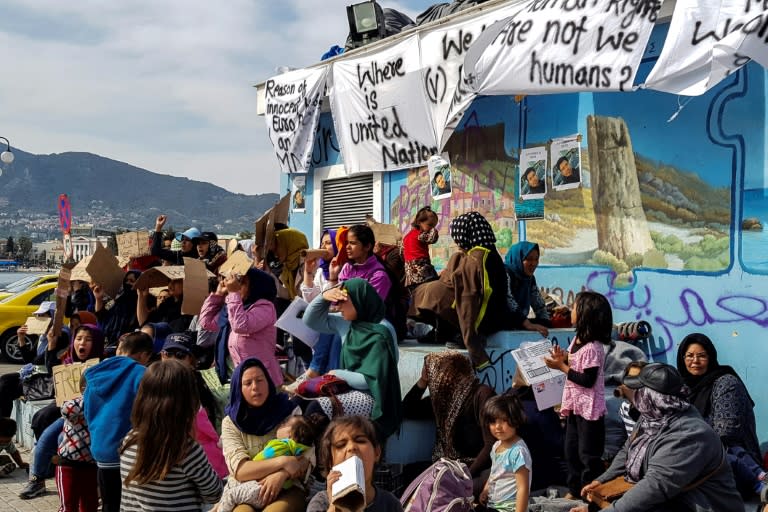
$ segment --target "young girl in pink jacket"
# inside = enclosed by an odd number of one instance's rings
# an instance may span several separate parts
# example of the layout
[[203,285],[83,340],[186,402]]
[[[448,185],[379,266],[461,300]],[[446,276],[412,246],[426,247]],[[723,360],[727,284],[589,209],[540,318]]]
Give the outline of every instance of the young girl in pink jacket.
[[226,302],[228,319],[231,329],[228,341],[228,351],[235,367],[242,361],[251,358],[258,358],[267,369],[273,382],[278,386],[283,382],[282,373],[275,355],[276,337],[276,313],[273,301],[276,295],[276,286],[272,276],[253,267],[243,276],[230,275],[220,282],[217,290],[206,298],[200,313],[200,324],[203,329],[218,331],[218,314]]

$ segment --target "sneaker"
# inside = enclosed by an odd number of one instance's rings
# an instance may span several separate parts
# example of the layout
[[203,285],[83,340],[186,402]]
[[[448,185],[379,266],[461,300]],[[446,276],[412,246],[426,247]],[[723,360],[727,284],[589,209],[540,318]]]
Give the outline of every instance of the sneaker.
[[450,340],[445,343],[445,347],[452,350],[465,350],[466,347],[460,334],[456,333]]
[[7,476],[11,474],[15,471],[16,467],[16,463],[10,462],[0,466],[0,477],[3,476]]
[[22,499],[31,499],[42,495],[46,493],[45,481],[37,478],[33,476],[30,479],[26,487],[20,492],[19,497]]

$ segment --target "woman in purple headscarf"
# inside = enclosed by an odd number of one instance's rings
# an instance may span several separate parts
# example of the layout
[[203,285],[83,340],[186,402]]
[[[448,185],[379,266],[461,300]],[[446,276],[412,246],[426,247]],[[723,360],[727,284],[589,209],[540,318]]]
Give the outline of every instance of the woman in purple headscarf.
[[[277,427],[290,415],[301,415],[301,409],[290,402],[286,394],[278,393],[266,367],[257,359],[251,358],[245,360],[235,368],[231,381],[230,400],[225,412],[227,416],[223,419],[221,438],[225,460],[231,477],[228,481],[227,486],[258,479],[262,484],[264,502],[268,505],[263,510],[269,512],[288,510],[303,510],[305,503],[305,493],[296,486],[286,489],[282,488],[286,480],[305,475],[310,460],[302,457],[282,456],[264,460],[253,460],[254,456],[264,448],[268,442],[276,438]],[[255,510],[246,505],[240,505],[239,510]]]
[[[320,244],[320,249],[326,251],[327,257],[311,258],[307,256],[304,263],[304,278],[300,288],[303,299],[308,303],[331,286],[329,279],[329,269],[331,261],[338,253],[338,248],[336,244],[336,230],[327,229],[323,231]],[[285,387],[287,391],[294,392],[300,383],[309,378],[317,377],[339,367],[339,361],[341,345],[341,338],[332,334],[321,334],[313,349],[312,359],[308,370],[303,374],[297,377],[295,383]]]

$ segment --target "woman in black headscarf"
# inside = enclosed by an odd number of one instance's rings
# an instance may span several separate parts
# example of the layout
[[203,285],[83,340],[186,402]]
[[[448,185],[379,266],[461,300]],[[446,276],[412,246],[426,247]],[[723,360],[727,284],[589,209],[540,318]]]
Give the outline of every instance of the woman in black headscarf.
[[451,328],[460,330],[461,338],[477,370],[489,365],[489,358],[483,346],[484,337],[509,327],[510,315],[507,305],[507,278],[504,263],[495,246],[496,239],[491,226],[481,214],[473,211],[461,215],[452,220],[449,227],[449,233],[461,251],[453,254],[438,280],[423,284],[415,289],[409,314],[429,322],[439,318],[440,336]]
[[733,368],[719,363],[715,346],[705,334],[693,333],[685,337],[680,344],[677,355],[677,367],[689,391],[687,397],[720,437],[727,449],[727,456],[733,470],[738,489],[744,497],[760,492],[766,485],[766,473],[760,465],[760,451],[753,408],[754,404],[743,382]]

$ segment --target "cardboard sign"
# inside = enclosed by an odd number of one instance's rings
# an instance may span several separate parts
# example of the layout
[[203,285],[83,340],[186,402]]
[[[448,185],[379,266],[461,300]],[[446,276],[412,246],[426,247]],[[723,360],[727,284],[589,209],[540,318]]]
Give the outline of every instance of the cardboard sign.
[[150,255],[149,234],[145,231],[136,231],[116,235],[116,238],[119,256],[129,258],[139,257],[143,256]]
[[364,466],[362,460],[357,456],[354,455],[339,464],[335,465],[332,469],[341,473],[340,477],[332,486],[332,495],[330,501],[338,509],[353,512],[362,512],[365,508],[366,501],[365,492],[365,481]]
[[31,316],[26,319],[25,324],[23,324],[27,326],[27,335],[43,335],[45,332],[49,324],[51,319],[47,317],[41,317]]
[[[265,243],[266,245],[267,226],[273,209],[271,208],[264,213],[255,223],[254,228],[254,236],[255,244],[259,251],[258,256],[262,259],[265,257],[266,251]],[[258,253],[254,252],[254,256]]]
[[89,368],[99,363],[99,358],[88,359],[85,363],[74,363],[66,365],[58,365],[53,368],[53,375],[56,403],[59,407],[66,401],[82,396],[80,388],[80,384],[83,372]]
[[117,260],[113,254],[99,243],[97,243],[96,249],[89,262],[86,267],[86,271],[91,277],[92,282],[99,284],[104,292],[111,297],[115,297],[122,286],[125,273],[119,265]]
[[303,342],[311,348],[316,344],[319,338],[319,333],[308,327],[303,321],[303,315],[309,304],[297,295],[276,322],[275,326],[289,333]]
[[392,245],[397,245],[402,238],[401,233],[397,226],[390,224],[385,224],[376,222],[378,223],[371,224],[370,226],[374,234],[375,241],[381,244]]
[[175,265],[173,266],[163,266],[150,268],[141,274],[134,285],[135,289],[141,290],[158,287],[165,287],[171,280],[184,279],[184,265]]
[[202,260],[184,257],[183,301],[181,310],[182,314],[196,315],[199,314],[203,303],[208,294],[208,280],[209,274],[213,277],[212,273],[208,272]]
[[70,276],[69,280],[73,281],[77,280],[82,281],[89,283],[91,282],[91,277],[88,273],[86,269],[91,260],[91,256],[86,256],[76,264],[72,267]]
[[249,269],[253,266],[253,260],[246,255],[244,251],[234,251],[228,258],[219,268],[218,271],[219,275],[227,276],[231,274],[245,275]]
[[288,224],[289,220],[289,217],[291,201],[290,194],[285,194],[280,200],[273,209],[274,211],[274,223]]

